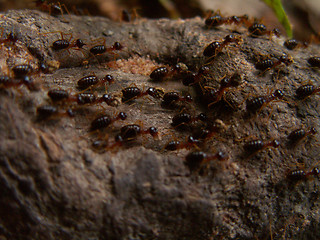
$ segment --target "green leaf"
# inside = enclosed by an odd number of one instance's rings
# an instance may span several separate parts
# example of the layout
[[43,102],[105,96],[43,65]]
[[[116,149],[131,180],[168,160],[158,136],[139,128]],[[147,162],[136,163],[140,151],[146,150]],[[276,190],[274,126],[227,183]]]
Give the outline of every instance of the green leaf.
[[276,15],[279,21],[284,27],[289,38],[292,38],[292,30],[291,25],[287,16],[284,10],[282,5],[281,0],[263,0],[268,6],[272,8]]

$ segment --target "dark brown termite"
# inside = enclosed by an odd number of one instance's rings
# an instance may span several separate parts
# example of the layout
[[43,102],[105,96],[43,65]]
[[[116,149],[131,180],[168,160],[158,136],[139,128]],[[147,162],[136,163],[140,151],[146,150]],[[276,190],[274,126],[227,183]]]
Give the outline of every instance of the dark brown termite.
[[211,161],[216,160],[223,161],[227,159],[228,157],[224,152],[220,151],[219,151],[215,154],[210,154],[200,151],[193,151],[195,152],[190,152],[186,157],[186,161],[185,163],[190,170],[191,171],[195,171],[200,169],[203,165],[207,164]]
[[32,78],[28,76],[25,76],[21,78],[17,79],[11,78],[7,76],[0,76],[0,88],[4,88],[21,87],[19,86],[24,85],[31,91],[33,91],[38,89]]
[[187,72],[183,78],[182,81],[183,85],[187,86],[191,86],[195,84],[200,83],[204,75],[207,75],[205,74],[209,73],[209,68],[206,66],[201,66],[198,71],[197,73],[191,72]]
[[296,89],[296,93],[295,97],[300,100],[303,100],[311,96],[319,93],[320,91],[320,87],[317,87],[312,84],[313,83],[309,83],[307,84],[301,85],[300,87]]
[[188,113],[181,113],[176,115],[172,118],[172,122],[171,125],[176,128],[182,125],[187,125],[192,123],[198,121],[206,122],[207,120],[207,115],[204,113],[200,113],[198,116],[194,117]]
[[255,22],[257,23],[253,23],[250,27],[249,25],[248,31],[249,31],[251,36],[254,37],[265,35],[269,35],[270,36],[275,35],[276,37],[280,37],[280,33],[279,29],[276,28],[272,30],[267,30],[267,27],[263,24],[259,23]]
[[100,79],[95,75],[90,75],[83,77],[79,80],[78,80],[77,84],[79,89],[83,90],[87,89],[91,87],[94,87],[106,85],[107,82],[110,86],[110,84],[114,83],[114,77],[108,74],[106,76]]
[[292,182],[296,182],[309,180],[310,178],[315,177],[319,177],[320,175],[320,168],[318,167],[313,167],[309,170],[301,169],[290,170],[286,175],[287,179]]
[[220,13],[215,13],[217,14],[212,14],[205,19],[205,25],[210,28],[211,27],[216,27],[220,26],[224,24],[230,25],[233,24],[238,25],[243,24],[247,25],[249,23],[249,19],[248,15],[238,16],[223,17]]
[[191,95],[189,94],[188,94],[185,96],[180,96],[178,92],[168,92],[164,94],[162,98],[162,106],[165,107],[173,106],[175,102],[179,102],[178,101],[182,102],[186,102],[190,103],[193,100]]
[[314,57],[310,57],[308,60],[308,64],[312,67],[316,68],[320,68],[320,57],[316,56],[312,56]]
[[282,56],[275,61],[270,58],[267,58],[257,62],[255,65],[256,69],[260,70],[264,72],[268,70],[272,69],[282,64],[288,66],[293,63],[293,58],[285,54],[282,55]]
[[37,107],[37,114],[38,120],[45,120],[49,119],[53,117],[62,117],[66,116],[70,117],[74,117],[74,114],[72,110],[70,109],[63,111],[59,109],[55,106],[49,105],[45,105]]
[[295,130],[291,132],[288,136],[288,142],[289,146],[295,146],[300,142],[307,137],[311,135],[313,135],[317,134],[317,130],[313,127],[308,130],[305,130],[301,128]]
[[[68,54],[71,54],[70,49],[78,50],[82,52],[83,56],[84,55],[83,51],[83,47],[86,45],[82,39],[76,39],[72,40],[73,36],[72,33],[64,33],[60,31],[55,31],[51,32],[43,33],[43,35],[53,34],[58,33],[61,35],[61,38],[53,42],[51,48],[55,51],[60,51],[64,50],[68,52]],[[69,39],[65,38],[65,36],[69,36]]]
[[49,13],[49,15],[59,15],[59,14],[63,15],[64,11],[65,10],[68,14],[69,12],[65,4],[61,4],[60,2],[54,3],[50,3],[46,0],[35,0],[36,7],[40,8],[41,10]]
[[124,102],[128,102],[135,99],[143,97],[148,95],[154,98],[160,98],[159,91],[158,89],[151,87],[149,87],[145,92],[144,90],[137,87],[128,87],[123,89],[122,90],[122,101]]
[[255,113],[259,111],[265,106],[271,102],[283,99],[284,95],[282,91],[278,89],[274,91],[275,92],[268,95],[255,97],[250,99],[247,99],[246,102],[246,106],[247,112],[251,113]]
[[280,146],[280,142],[278,140],[264,141],[260,140],[256,139],[258,140],[253,140],[249,141],[244,144],[244,149],[245,153],[250,155],[250,156],[257,153],[258,152],[270,147],[277,148]]
[[176,64],[175,66],[171,67],[167,67],[165,66],[159,67],[155,69],[151,72],[150,77],[153,81],[163,81],[169,78],[170,78],[176,74],[177,74],[183,71],[184,70],[181,64]]
[[181,149],[188,149],[195,148],[200,142],[200,141],[196,139],[191,136],[190,135],[187,139],[187,141],[183,142],[177,140],[173,140],[167,143],[164,148],[169,151],[175,151]]
[[242,79],[241,75],[237,72],[234,73],[234,74],[227,76],[222,79],[220,83],[220,87],[217,89],[209,87],[204,87],[205,90],[202,97],[203,103],[207,105],[209,107],[214,104],[220,101],[223,97],[225,92],[229,90],[229,88],[233,87],[237,87],[242,83]]
[[92,121],[91,124],[90,130],[92,131],[99,130],[103,129],[107,127],[116,121],[121,120],[126,120],[127,116],[127,114],[123,112],[118,113],[115,117],[111,117],[108,115],[104,115],[97,118]]
[[289,39],[284,42],[284,45],[287,49],[292,50],[299,48],[307,48],[309,44],[306,42],[301,42],[295,39]]
[[123,126],[120,130],[120,134],[119,134],[123,140],[123,141],[127,141],[136,139],[137,137],[141,135],[150,134],[154,139],[158,139],[159,137],[159,133],[156,127],[151,127],[147,129],[143,129],[143,127],[137,124],[130,124],[132,125],[127,125]]
[[100,97],[96,96],[98,95],[94,93],[79,93],[72,95],[70,95],[68,91],[60,89],[52,89],[48,91],[48,95],[52,101],[56,103],[59,102],[77,103],[78,105],[91,104],[98,104],[104,102],[108,105],[113,105],[114,101],[116,101],[114,97],[112,95],[108,94],[104,94]]
[[239,45],[241,44],[243,40],[241,36],[240,35],[236,35],[232,34],[231,35],[227,35],[223,41],[215,41],[206,46],[203,52],[203,55],[206,57],[215,57],[219,53],[228,45],[232,43],[237,43],[235,44]]

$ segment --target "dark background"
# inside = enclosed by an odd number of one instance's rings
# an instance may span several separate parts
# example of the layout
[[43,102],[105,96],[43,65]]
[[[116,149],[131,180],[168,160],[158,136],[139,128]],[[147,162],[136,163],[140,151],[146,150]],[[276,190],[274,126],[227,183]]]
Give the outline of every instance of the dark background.
[[[208,10],[220,10],[223,16],[248,14],[251,17],[261,18],[266,25],[271,28],[277,27],[284,31],[270,8],[260,0],[205,0],[132,0],[128,1],[124,0],[60,0],[61,4],[65,4],[70,12],[78,14],[86,14],[106,16],[115,20],[119,20],[123,9],[125,9],[131,12],[135,11],[140,17],[157,18],[165,17],[170,18],[189,18],[197,16],[205,17]],[[320,18],[320,0],[287,0],[282,2],[293,26],[294,33],[294,37],[300,40],[310,40],[311,36],[320,32],[319,22]],[[36,8],[34,1],[30,0],[0,0],[0,9],[4,11],[9,9]],[[50,4],[58,1],[46,1]]]

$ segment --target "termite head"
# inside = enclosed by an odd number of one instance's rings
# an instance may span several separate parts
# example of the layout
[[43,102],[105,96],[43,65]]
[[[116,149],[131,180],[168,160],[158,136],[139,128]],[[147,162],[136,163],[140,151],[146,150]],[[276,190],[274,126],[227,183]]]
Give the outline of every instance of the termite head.
[[76,39],[75,44],[78,48],[81,48],[85,45],[87,45],[80,39]]
[[279,89],[277,89],[277,91],[276,89],[274,93],[273,93],[275,97],[279,98],[277,99],[282,99],[284,96],[283,92]]
[[278,140],[274,140],[272,141],[272,145],[274,148],[278,148],[280,146],[280,142]]
[[160,135],[156,127],[150,127],[148,130],[151,136],[155,139],[160,139]]
[[189,94],[185,96],[185,100],[188,102],[192,102],[193,100],[192,96]]
[[275,27],[272,31],[272,32],[275,36],[279,38],[281,34],[280,30],[276,28]]
[[120,112],[118,115],[118,116],[121,120],[125,120],[127,118],[127,114],[123,112]]
[[124,48],[122,44],[118,42],[116,42],[113,44],[113,48],[116,50],[122,50]]
[[289,65],[293,63],[293,61],[292,57],[285,54],[283,54],[279,59],[279,61],[283,63],[288,66]]
[[27,87],[30,91],[34,91],[39,90],[37,86],[35,84],[32,78],[28,76],[24,76],[22,79],[23,82]]
[[114,83],[114,79],[113,76],[109,75],[108,73],[103,79],[110,84]]

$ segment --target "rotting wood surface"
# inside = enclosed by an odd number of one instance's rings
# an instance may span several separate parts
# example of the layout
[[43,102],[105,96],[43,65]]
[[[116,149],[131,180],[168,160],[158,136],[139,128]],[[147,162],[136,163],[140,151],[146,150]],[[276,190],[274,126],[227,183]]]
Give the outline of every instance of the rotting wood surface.
[[[60,64],[60,68],[48,74],[42,74],[33,76],[39,87],[39,91],[30,91],[25,87],[1,89],[0,96],[1,141],[0,148],[1,223],[0,234],[6,239],[213,239],[220,238],[224,239],[267,239],[272,233],[273,239],[320,239],[319,224],[319,180],[315,178],[293,184],[286,179],[288,170],[297,168],[298,163],[304,163],[306,170],[316,165],[318,160],[318,135],[306,138],[296,148],[288,148],[286,144],[288,134],[299,127],[320,129],[318,95],[296,103],[294,96],[295,90],[303,83],[310,80],[319,87],[318,70],[308,67],[307,59],[320,53],[318,46],[314,45],[307,48],[290,51],[283,46],[284,39],[261,37],[252,39],[244,28],[237,27],[244,41],[241,46],[228,47],[208,65],[210,73],[206,80],[209,87],[217,87],[224,75],[238,71],[243,76],[243,84],[226,94],[225,98],[231,102],[242,103],[249,96],[268,94],[276,89],[282,89],[287,97],[286,101],[272,102],[253,117],[246,117],[245,102],[236,110],[225,112],[226,104],[218,104],[209,110],[198,102],[198,89],[183,86],[178,79],[154,83],[148,76],[155,67],[183,62],[194,72],[206,61],[201,52],[213,40],[221,40],[235,28],[228,26],[217,29],[205,29],[203,19],[197,18],[185,20],[152,20],[140,19],[132,23],[117,23],[104,18],[67,15],[55,17],[36,11],[25,10],[21,11],[10,11],[1,15],[1,25],[5,33],[13,31],[19,39],[15,45],[3,44],[0,49],[2,74],[12,75],[11,68],[16,65],[28,63],[36,69],[40,60],[54,67]],[[190,91],[196,102],[186,106],[193,115],[205,111],[211,119],[222,121],[226,128],[218,136],[206,142],[202,150],[214,153],[219,150],[226,152],[230,158],[225,162],[212,162],[204,172],[196,171],[191,173],[184,163],[187,150],[172,152],[163,151],[164,145],[175,135],[176,139],[183,140],[189,132],[178,132],[170,126],[172,117],[179,112],[169,109],[163,109],[157,99],[142,98],[117,106],[85,106],[77,109],[75,118],[63,117],[53,118],[47,121],[36,121],[36,107],[49,102],[47,94],[49,89],[60,88],[75,93],[77,80],[94,72],[99,78],[111,73],[116,82],[108,87],[108,92],[120,95],[121,89],[134,84],[146,90],[150,86],[162,88],[166,91]],[[157,141],[148,136],[115,151],[97,152],[90,147],[97,135],[89,133],[90,123],[101,111],[113,115],[121,111],[128,113],[126,124],[142,121],[145,128],[155,125],[163,138]],[[83,52],[73,49],[68,51],[54,52],[51,48],[52,43],[61,37],[59,33],[48,33],[56,31],[72,34],[72,39],[80,38],[89,44],[100,38],[106,39],[105,44],[110,47],[117,41],[125,46],[124,50],[89,59],[89,64],[83,66],[83,62],[88,56],[88,45]],[[254,68],[256,59],[262,55],[273,54],[278,57],[285,53],[291,55],[295,63],[288,66],[280,66],[281,72],[272,69],[263,74]],[[278,149],[269,148],[248,158],[243,155],[243,142],[254,137],[265,139],[278,139],[282,143]],[[124,123],[118,120],[107,132],[111,140]],[[98,94],[104,93],[104,87],[98,89]]]

